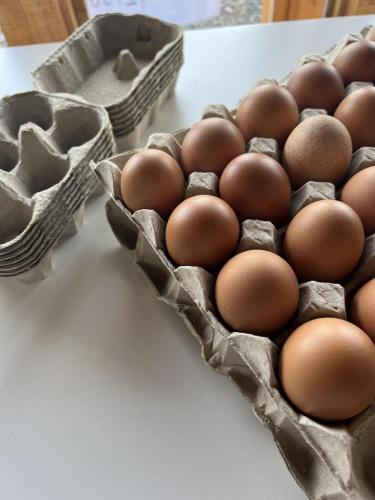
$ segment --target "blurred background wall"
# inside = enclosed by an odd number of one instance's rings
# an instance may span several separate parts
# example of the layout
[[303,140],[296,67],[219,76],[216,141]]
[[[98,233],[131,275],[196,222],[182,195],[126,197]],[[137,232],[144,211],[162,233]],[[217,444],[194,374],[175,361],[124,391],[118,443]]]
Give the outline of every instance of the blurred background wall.
[[269,22],[337,16],[369,14],[375,13],[375,0],[16,0],[0,0],[0,27],[7,45],[17,45],[61,41],[88,18],[96,14],[108,12],[141,13],[157,17],[180,25],[187,29]]

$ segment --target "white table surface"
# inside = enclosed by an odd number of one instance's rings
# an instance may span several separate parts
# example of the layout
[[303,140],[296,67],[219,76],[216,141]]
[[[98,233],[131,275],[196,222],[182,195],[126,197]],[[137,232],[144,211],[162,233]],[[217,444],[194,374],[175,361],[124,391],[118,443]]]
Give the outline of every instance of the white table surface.
[[[228,380],[207,368],[200,358],[198,346],[178,316],[167,306],[157,301],[152,291],[130,261],[129,255],[116,242],[104,217],[104,196],[87,205],[84,226],[78,235],[61,243],[54,253],[54,270],[48,279],[36,285],[0,281],[0,500],[102,500],[145,499],[178,500],[303,499],[304,495],[296,485],[274,445],[271,436],[254,417],[248,405]],[[306,53],[323,51],[348,31],[357,31],[365,24],[375,23],[375,16],[283,23],[185,32],[186,61],[179,79],[175,96],[165,105],[163,113],[148,131],[172,131],[198,119],[203,106],[208,103],[224,103],[229,107],[234,107],[256,79],[267,76],[280,77],[295,66],[299,57]],[[52,50],[52,45],[0,49],[0,95],[28,90],[32,84],[30,73]]]

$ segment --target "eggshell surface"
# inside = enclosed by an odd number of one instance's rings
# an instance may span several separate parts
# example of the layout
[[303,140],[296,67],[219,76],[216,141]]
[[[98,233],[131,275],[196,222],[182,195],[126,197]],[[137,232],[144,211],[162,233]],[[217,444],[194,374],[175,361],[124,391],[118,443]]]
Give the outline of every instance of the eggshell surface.
[[344,96],[344,86],[343,81],[340,75],[332,65],[324,62],[315,61],[304,64],[293,72],[287,83],[287,88],[296,100],[299,110],[310,108],[325,109],[330,113],[334,111]]
[[362,253],[364,245],[364,232],[362,224],[357,214],[347,205],[337,200],[321,200],[309,204],[297,213],[291,221],[286,231],[283,244],[285,258],[293,268],[301,281],[341,282],[355,267]]
[[351,43],[342,49],[335,59],[333,64],[342,77],[345,85],[347,85],[355,81],[370,82],[375,83],[375,42],[367,40],[364,40]]
[[299,299],[299,293],[297,280],[295,274],[286,261],[274,253],[262,250],[250,250],[238,254],[228,261],[220,271],[217,278],[215,289],[215,297],[218,310],[225,322],[235,331],[264,335],[269,335],[276,332],[290,320],[296,311]]
[[363,285],[355,294],[352,300],[350,310],[350,317],[351,321],[363,330],[375,343],[375,277]]
[[297,189],[308,181],[317,181],[338,183],[346,173],[350,163],[352,154],[352,145],[349,133],[340,121],[330,116],[320,115],[311,117],[301,122],[292,132],[286,141],[283,153],[282,163],[290,179],[293,188]]
[[254,137],[271,138],[275,139],[280,145],[283,145],[288,135],[297,124],[299,117],[298,108],[295,100],[288,90],[275,84],[266,84],[258,87],[249,93],[240,103],[236,115],[236,122],[247,142]]
[[195,124],[187,133],[182,142],[181,150],[183,167],[187,176],[194,171],[201,172],[213,172],[219,176],[225,167],[232,159],[241,154],[245,153],[246,144],[240,130],[231,121],[221,118],[207,118]]
[[288,397],[297,408],[303,413],[314,418],[331,421],[348,419],[360,413],[370,405],[375,396],[375,346],[371,340],[361,329],[346,321],[335,318],[320,318],[308,322],[296,329],[289,337],[282,348],[279,367],[280,381]]
[[141,209],[152,209],[159,213],[162,217],[166,218],[179,203],[183,200],[185,191],[185,179],[182,171],[176,160],[166,153],[155,149],[146,149],[135,154],[129,159],[125,165],[121,175],[121,193],[124,202],[132,212]]
[[171,214],[166,227],[166,246],[169,254],[177,265],[200,266],[209,269],[213,268],[220,264],[233,254],[239,239],[240,229],[239,222],[232,208],[224,201],[217,197],[208,195],[197,195],[183,201]]
[[287,217],[291,198],[291,186],[286,172],[278,162],[265,154],[257,153],[248,153],[239,156],[230,162],[223,172],[219,184],[220,195],[234,210],[240,219],[253,219],[268,220],[278,225]]

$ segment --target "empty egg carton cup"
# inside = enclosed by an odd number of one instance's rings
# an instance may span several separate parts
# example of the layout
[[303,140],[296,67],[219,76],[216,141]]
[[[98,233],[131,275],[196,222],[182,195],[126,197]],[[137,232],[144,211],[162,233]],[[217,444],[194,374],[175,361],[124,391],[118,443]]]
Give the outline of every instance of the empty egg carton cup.
[[183,62],[183,34],[180,28],[153,18],[141,15],[104,14],[94,17],[81,26],[54,52],[34,71],[34,88],[48,92],[59,92],[76,94],[92,104],[104,106],[109,114],[115,136],[121,149],[131,148],[135,146],[144,130],[158,114],[162,105],[169,96],[173,94],[178,72]]
[[[300,283],[300,299],[297,313],[288,326],[271,339],[246,333],[229,331],[221,321],[215,307],[214,298],[215,276],[200,267],[183,266],[175,267],[168,256],[165,245],[165,221],[153,210],[139,210],[133,213],[123,204],[120,189],[121,171],[129,158],[139,150],[133,150],[105,160],[93,167],[110,197],[106,207],[108,220],[118,241],[130,251],[135,262],[160,299],[175,308],[200,344],[203,359],[214,370],[229,377],[251,405],[256,415],[272,433],[276,444],[294,478],[309,498],[332,500],[369,500],[375,498],[374,468],[375,454],[375,403],[350,421],[332,424],[322,423],[299,413],[286,399],[277,379],[279,349],[291,331],[301,324],[318,317],[334,317],[346,319],[346,297],[360,285],[375,276],[375,234],[367,236],[360,263],[343,284],[312,282]],[[278,253],[284,228],[277,229],[268,221],[246,220],[241,223],[241,234],[237,252],[253,249],[262,249]],[[332,183],[310,181],[292,193],[290,219],[307,204],[322,199],[336,199],[337,191]],[[181,163],[181,144],[188,128],[173,134],[153,134],[145,147],[163,150]],[[185,197],[201,194],[217,195],[218,179],[215,174],[196,172],[188,177]],[[366,147],[358,150],[353,154],[348,177],[363,169],[375,164],[375,148]],[[264,153],[280,161],[279,147],[273,139],[255,138],[248,143],[248,151]],[[231,113],[222,105],[207,107],[203,118],[216,116],[232,120],[235,112]],[[307,119],[326,110],[302,110],[300,120]],[[360,39],[361,35],[347,36],[341,46],[353,39]],[[329,57],[338,46],[334,46],[324,57]]]
[[89,167],[89,160],[99,161],[115,151],[113,135],[107,113],[103,108],[90,105],[74,98],[52,95],[32,91],[5,97],[0,103],[0,276],[15,276],[29,282],[44,278],[50,270],[52,246],[61,236],[77,232],[82,215],[84,202],[98,187],[97,180]]

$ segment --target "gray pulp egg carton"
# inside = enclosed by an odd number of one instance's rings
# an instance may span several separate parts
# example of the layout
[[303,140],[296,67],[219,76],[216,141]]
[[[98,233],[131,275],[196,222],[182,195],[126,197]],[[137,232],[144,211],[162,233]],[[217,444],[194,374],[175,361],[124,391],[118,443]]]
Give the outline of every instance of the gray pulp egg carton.
[[[173,307],[181,316],[191,332],[201,345],[201,357],[214,370],[229,377],[249,402],[258,418],[272,432],[275,442],[291,473],[309,498],[323,500],[369,500],[375,498],[374,468],[375,454],[375,404],[350,421],[332,424],[322,423],[299,413],[285,398],[277,378],[279,349],[290,332],[299,325],[314,318],[328,316],[346,319],[346,299],[360,285],[375,276],[375,234],[366,237],[364,252],[358,265],[344,284],[311,282],[300,283],[300,301],[297,313],[288,326],[271,339],[246,333],[229,331],[220,320],[215,307],[214,298],[215,276],[200,267],[184,266],[175,267],[169,258],[165,246],[165,221],[153,210],[141,210],[131,213],[123,203],[120,190],[121,171],[127,160],[139,150],[132,150],[105,160],[95,166],[95,171],[110,197],[106,207],[108,220],[118,241],[130,251],[134,261],[161,300]],[[241,234],[237,252],[252,249],[263,249],[279,253],[285,228],[276,229],[269,221],[247,220],[241,223]],[[290,217],[308,204],[321,199],[335,199],[339,194],[332,183],[309,182],[293,192]],[[165,151],[181,163],[181,144],[188,128],[173,134],[155,134],[150,137],[147,146]],[[218,179],[215,174],[196,172],[189,176],[186,189],[186,197],[198,194],[217,194]],[[360,148],[353,154],[348,176],[375,164],[375,148]],[[255,138],[248,145],[248,151],[261,152],[277,159],[281,157],[276,142],[271,139]],[[217,116],[231,120],[235,113],[220,105],[207,108],[203,117]],[[301,121],[326,110],[303,110],[300,115]]]
[[44,278],[50,270],[52,246],[60,237],[77,231],[82,215],[84,202],[99,186],[89,166],[89,160],[98,161],[115,152],[113,135],[108,115],[103,108],[90,105],[70,96],[59,96],[32,91],[4,97],[0,102],[0,277],[15,276],[29,282]]
[[[287,328],[271,339],[245,333],[229,331],[220,321],[214,305],[214,289],[215,277],[202,268],[187,266],[174,267],[168,256],[164,241],[165,223],[157,213],[151,210],[139,210],[132,214],[122,202],[120,190],[121,171],[126,161],[139,150],[133,150],[100,162],[96,167],[96,173],[110,196],[106,209],[109,222],[119,242],[130,250],[135,262],[161,299],[176,309],[201,345],[203,358],[209,366],[232,379],[244,396],[250,401],[257,416],[272,431],[276,443],[290,470],[304,491],[313,498],[374,499],[375,491],[368,474],[374,460],[375,406],[371,407],[347,424],[325,425],[298,413],[285,399],[277,381],[277,363],[279,348],[290,331],[306,321],[323,316],[346,318],[345,293],[375,275],[375,235],[368,236],[361,262],[345,284],[309,282],[300,284],[300,302],[297,314]],[[237,250],[263,249],[279,253],[283,229],[277,230],[270,221],[246,220],[241,225],[241,236]],[[335,198],[335,188],[331,183],[309,182],[293,193],[290,217],[308,204],[318,200]],[[217,194],[218,179],[215,174],[196,172],[189,176],[186,189],[186,197],[198,194]],[[146,147],[163,150],[181,162],[180,145],[187,129],[174,134],[153,134]],[[252,139],[248,146],[248,151],[261,152],[279,160],[277,143],[271,139]],[[352,174],[375,160],[375,149],[363,148],[368,150],[353,155]],[[231,117],[230,113],[223,107],[207,108],[204,117],[212,116]]]
[[161,21],[157,19],[141,15],[103,14],[90,19],[79,28],[34,71],[34,87],[44,91],[76,94],[92,104],[105,106],[110,117],[114,133],[123,148],[134,147],[143,131],[159,112],[160,108],[169,95],[173,94],[178,72],[183,62],[183,32],[179,27]]

